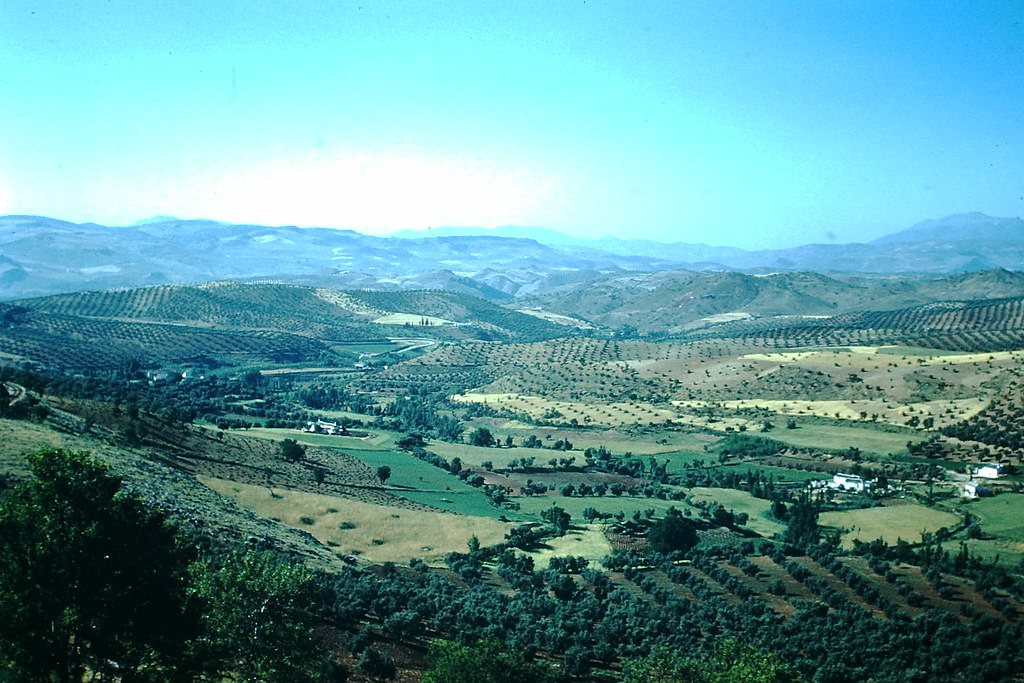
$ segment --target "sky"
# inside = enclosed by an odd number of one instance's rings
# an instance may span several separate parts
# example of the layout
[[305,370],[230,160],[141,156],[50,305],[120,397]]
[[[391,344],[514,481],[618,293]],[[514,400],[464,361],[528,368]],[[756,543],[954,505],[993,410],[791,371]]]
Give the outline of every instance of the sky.
[[71,221],[123,225],[158,215],[265,224],[347,228],[373,234],[435,226],[539,226],[582,237],[610,236],[760,248],[866,241],[925,220],[973,210],[1004,217],[1024,215],[1024,4],[1017,0],[673,1],[372,1],[138,0],[5,0],[0,5],[0,214],[39,214]]

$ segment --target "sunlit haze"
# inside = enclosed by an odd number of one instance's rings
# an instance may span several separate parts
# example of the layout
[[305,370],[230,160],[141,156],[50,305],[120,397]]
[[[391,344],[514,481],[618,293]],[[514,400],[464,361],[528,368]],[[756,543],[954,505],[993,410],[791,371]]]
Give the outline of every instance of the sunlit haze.
[[1011,217],[1024,213],[1024,28],[1019,4],[1010,2],[301,2],[39,2],[8,0],[0,6],[0,214],[27,213],[122,226],[157,214],[238,222],[348,228],[375,234],[434,226],[537,225],[579,236],[638,238],[755,247],[868,240],[927,219],[970,210]]

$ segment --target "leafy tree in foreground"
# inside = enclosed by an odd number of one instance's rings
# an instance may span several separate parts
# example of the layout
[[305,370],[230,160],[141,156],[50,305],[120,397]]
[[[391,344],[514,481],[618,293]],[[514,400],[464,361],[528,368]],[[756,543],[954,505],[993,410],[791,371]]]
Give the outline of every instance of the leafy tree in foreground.
[[423,679],[423,683],[543,683],[553,679],[550,669],[543,664],[526,661],[522,654],[506,652],[496,640],[485,640],[471,646],[444,640],[432,642],[428,656],[431,664]]
[[27,457],[34,478],[20,485],[0,505],[0,666],[8,666],[16,681],[81,681],[87,670],[94,680],[169,680],[188,677],[188,667],[181,654],[199,625],[185,610],[188,556],[179,544],[176,531],[166,523],[164,514],[121,491],[121,480],[87,454],[48,449]]
[[646,657],[625,663],[623,683],[788,683],[800,681],[799,676],[793,669],[781,662],[774,653],[766,653],[730,638],[721,642],[711,658],[684,658],[664,648],[658,649]]
[[223,674],[232,674],[244,681],[302,681],[317,680],[325,663],[323,646],[313,637],[315,628],[322,623],[321,606],[328,602],[313,573],[302,564],[284,561],[269,553],[235,553],[216,561],[202,561],[193,566],[194,583],[192,594],[201,605],[205,637],[199,647],[201,656]]

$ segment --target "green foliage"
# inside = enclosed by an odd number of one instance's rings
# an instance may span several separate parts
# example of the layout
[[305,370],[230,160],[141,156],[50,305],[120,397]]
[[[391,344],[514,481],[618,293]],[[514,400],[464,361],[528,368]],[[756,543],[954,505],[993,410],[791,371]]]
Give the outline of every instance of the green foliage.
[[381,680],[394,679],[396,672],[396,668],[390,656],[385,652],[373,647],[369,647],[362,652],[356,665],[356,669],[363,674],[377,680]]
[[787,449],[786,444],[770,438],[740,433],[731,433],[716,444],[714,449],[724,455],[733,455],[745,457],[767,457],[776,455]]
[[799,677],[793,669],[779,661],[778,656],[773,653],[767,653],[729,638],[720,643],[710,658],[684,658],[662,647],[644,658],[627,662],[624,668],[623,683],[783,683],[799,681]]
[[188,668],[183,656],[186,641],[195,634],[199,623],[186,611],[187,557],[163,514],[121,491],[121,482],[100,463],[83,453],[49,449],[27,456],[33,479],[21,485],[0,504],[0,657],[18,681],[80,681],[87,670],[98,680],[170,680],[176,673],[185,676]]
[[285,438],[279,444],[279,452],[281,457],[287,462],[298,462],[304,459],[305,455],[305,447],[297,442],[295,439]]
[[471,646],[444,640],[432,641],[429,652],[430,666],[423,678],[423,683],[543,683],[554,679],[548,667],[539,663],[526,661],[520,652],[507,652],[498,641],[488,639]]
[[804,495],[791,505],[786,514],[787,526],[784,539],[788,544],[800,548],[805,548],[817,544],[820,539],[820,529],[818,525],[818,506],[808,497]]
[[496,441],[491,431],[485,427],[479,427],[470,434],[469,439],[469,443],[475,446],[486,447],[490,447],[495,445]]
[[540,513],[541,518],[554,526],[559,535],[564,535],[569,528],[571,523],[571,516],[561,506],[553,505]]
[[377,476],[381,481],[382,483],[387,481],[391,475],[391,468],[386,465],[382,465],[377,468],[376,472]]
[[192,597],[201,606],[204,635],[199,647],[202,656],[224,675],[231,673],[243,681],[302,681],[317,680],[323,660],[323,648],[313,637],[314,628],[324,622],[320,607],[326,603],[326,596],[310,570],[300,563],[284,561],[268,553],[235,553],[215,561],[209,560],[197,563],[192,569],[193,579]]
[[693,522],[685,517],[675,507],[669,507],[664,517],[654,522],[647,532],[648,545],[654,551],[665,554],[674,551],[686,551],[696,545],[699,540]]

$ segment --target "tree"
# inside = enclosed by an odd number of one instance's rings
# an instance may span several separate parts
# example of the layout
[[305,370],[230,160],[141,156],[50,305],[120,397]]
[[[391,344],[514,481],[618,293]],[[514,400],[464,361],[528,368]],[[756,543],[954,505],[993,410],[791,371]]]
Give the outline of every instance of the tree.
[[217,671],[225,675],[231,674],[243,681],[316,681],[324,663],[324,649],[313,637],[314,629],[323,622],[321,606],[327,604],[326,596],[315,580],[315,575],[301,563],[282,560],[271,553],[233,553],[217,560],[205,560],[194,565],[192,597],[201,606],[204,635],[198,649],[205,660],[213,663]]
[[564,508],[553,504],[551,507],[541,512],[541,518],[554,526],[559,535],[564,535],[569,528],[571,523],[571,518],[570,514],[566,512]]
[[805,494],[791,505],[786,516],[787,526],[783,539],[790,545],[800,548],[805,548],[817,544],[820,539],[820,529],[818,525],[818,506]]
[[686,551],[696,545],[699,540],[693,522],[687,519],[674,507],[669,507],[664,517],[654,522],[647,532],[648,545],[654,551],[665,554],[674,551]]
[[305,456],[305,447],[297,442],[295,439],[285,438],[279,444],[279,455],[287,462],[293,463],[303,460]]
[[542,683],[553,679],[550,669],[543,664],[526,661],[520,652],[507,652],[497,640],[485,640],[471,646],[444,640],[432,641],[428,654],[431,664],[423,678],[423,683]]
[[8,662],[17,680],[81,681],[87,670],[98,680],[167,680],[178,674],[187,678],[186,642],[197,633],[199,624],[186,608],[188,555],[163,513],[121,491],[121,480],[88,454],[49,449],[27,456],[33,479],[19,486],[0,506],[0,661]]
[[644,658],[627,662],[624,667],[623,683],[786,683],[799,681],[800,677],[792,668],[781,662],[776,654],[764,652],[730,638],[719,643],[711,658],[684,658],[664,648],[659,649]]
[[391,477],[391,469],[388,465],[383,465],[378,467],[376,471],[377,476],[383,484],[385,482]]
[[490,447],[495,445],[496,441],[491,431],[485,427],[479,427],[470,434],[469,439],[471,445],[483,447]]
[[363,651],[357,663],[356,667],[359,672],[378,680],[386,680],[395,678],[396,672],[396,668],[390,656],[385,652],[373,647],[369,647]]

